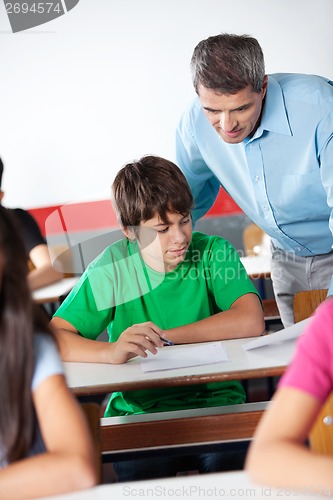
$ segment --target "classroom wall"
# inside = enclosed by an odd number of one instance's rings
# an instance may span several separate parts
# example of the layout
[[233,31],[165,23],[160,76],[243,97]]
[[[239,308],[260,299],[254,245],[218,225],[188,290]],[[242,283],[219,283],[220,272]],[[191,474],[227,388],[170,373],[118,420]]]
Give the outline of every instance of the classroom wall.
[[227,0],[81,0],[65,15],[48,23],[29,30],[12,34],[3,1],[0,5],[0,155],[6,164],[3,184],[6,194],[4,202],[9,206],[28,208],[44,207],[82,201],[109,199],[112,178],[124,163],[147,153],[159,154],[174,160],[174,132],[181,112],[194,95],[190,79],[189,62],[194,46],[203,38],[222,31],[251,34],[258,38],[265,52],[267,72],[291,71],[323,74],[333,79],[332,36],[333,0],[239,0],[235,3]]

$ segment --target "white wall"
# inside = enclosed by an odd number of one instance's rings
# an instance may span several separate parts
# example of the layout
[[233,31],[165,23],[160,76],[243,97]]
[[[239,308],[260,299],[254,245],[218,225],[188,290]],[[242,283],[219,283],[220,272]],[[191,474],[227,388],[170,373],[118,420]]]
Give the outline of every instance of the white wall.
[[194,46],[202,39],[222,31],[251,34],[259,39],[265,53],[267,72],[285,71],[323,74],[333,79],[332,36],[333,0],[197,0],[80,0],[75,8],[60,18],[28,31],[12,34],[3,3],[0,3],[0,155],[5,163],[3,187],[6,192],[5,205],[29,208],[85,200],[109,197],[110,186],[115,174],[124,163],[147,153],[158,154],[174,160],[174,131],[181,112],[194,94],[190,80],[189,63]]

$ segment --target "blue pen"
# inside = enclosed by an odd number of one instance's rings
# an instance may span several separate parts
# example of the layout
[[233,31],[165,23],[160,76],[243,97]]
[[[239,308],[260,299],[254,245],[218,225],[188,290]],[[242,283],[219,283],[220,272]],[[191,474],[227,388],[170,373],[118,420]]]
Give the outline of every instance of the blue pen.
[[160,336],[160,338],[165,344],[169,346],[173,346],[174,344],[174,342],[168,340]]

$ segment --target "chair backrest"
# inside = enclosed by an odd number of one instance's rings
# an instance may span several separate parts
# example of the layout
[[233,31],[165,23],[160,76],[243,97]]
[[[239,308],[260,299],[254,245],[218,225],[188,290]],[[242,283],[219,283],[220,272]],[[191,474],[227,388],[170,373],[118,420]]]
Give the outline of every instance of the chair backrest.
[[64,273],[64,277],[74,277],[74,271],[73,256],[71,250],[65,245],[52,245],[48,245],[48,249],[51,261],[54,268],[59,271]]
[[98,476],[98,483],[101,484],[102,480],[102,470],[101,447],[101,438],[100,415],[100,408],[98,404],[93,402],[89,402],[85,403],[81,403],[80,405],[82,409],[86,416],[87,420],[92,436],[94,444],[95,450],[95,458],[96,468]]
[[320,289],[316,290],[308,290],[299,292],[294,295],[293,308],[294,315],[294,319],[295,323],[303,320],[311,316],[317,307],[326,299],[327,295],[328,289]]
[[[309,443],[312,450],[319,453],[333,455],[333,394],[331,394],[322,408],[309,434]],[[321,289],[317,290],[308,290],[295,293],[293,307],[295,323],[307,318],[311,316],[319,305],[326,299],[328,290],[326,289]]]
[[[244,228],[242,236],[245,255],[250,257],[255,256],[265,256],[270,253],[270,238],[261,228],[254,223],[251,223]],[[280,320],[280,313],[275,298],[265,299],[263,293],[261,293],[265,319],[267,329],[268,327],[268,322],[275,322]],[[261,280],[261,290],[259,287],[259,291],[265,291],[262,278]]]
[[243,236],[243,243],[245,254],[246,256],[250,256],[267,255],[270,251],[269,245],[270,239],[266,233],[258,226],[254,223],[251,223],[244,228],[242,238]]
[[311,449],[316,452],[323,454],[333,455],[333,394],[332,392],[325,404],[322,408],[310,432],[309,437],[309,441]]

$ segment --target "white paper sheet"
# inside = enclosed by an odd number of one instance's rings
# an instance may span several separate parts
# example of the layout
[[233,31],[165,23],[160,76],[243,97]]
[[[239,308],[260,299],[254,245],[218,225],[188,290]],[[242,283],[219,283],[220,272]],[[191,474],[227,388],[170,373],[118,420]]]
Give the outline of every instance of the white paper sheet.
[[141,367],[143,372],[166,370],[189,367],[228,361],[228,355],[225,348],[220,341],[206,344],[188,345],[166,347],[159,349],[157,354],[155,355],[148,353],[148,358],[141,358]]
[[248,350],[256,348],[263,346],[272,344],[287,340],[291,340],[296,338],[301,335],[304,329],[310,318],[309,318],[297,323],[285,329],[283,329],[274,333],[259,337],[243,345],[243,349]]

